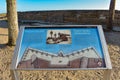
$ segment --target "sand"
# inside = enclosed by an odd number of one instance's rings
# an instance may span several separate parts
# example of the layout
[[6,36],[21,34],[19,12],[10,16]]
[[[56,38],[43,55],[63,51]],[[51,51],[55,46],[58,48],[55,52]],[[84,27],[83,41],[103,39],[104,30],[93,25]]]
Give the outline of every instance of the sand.
[[[88,70],[83,71],[85,70],[75,71],[60,71],[55,70],[51,71],[23,71],[19,72],[21,79],[22,80],[103,80],[103,72],[105,71],[101,70],[93,70],[95,71],[91,70],[87,71]],[[13,55],[14,47],[11,47],[6,45],[8,41],[8,32],[7,28],[0,27],[0,80],[12,80],[12,75],[11,77],[10,70],[11,60]],[[112,71],[111,80],[120,80],[120,32],[105,32],[105,36],[107,41],[109,53],[110,53],[110,56],[113,68]]]

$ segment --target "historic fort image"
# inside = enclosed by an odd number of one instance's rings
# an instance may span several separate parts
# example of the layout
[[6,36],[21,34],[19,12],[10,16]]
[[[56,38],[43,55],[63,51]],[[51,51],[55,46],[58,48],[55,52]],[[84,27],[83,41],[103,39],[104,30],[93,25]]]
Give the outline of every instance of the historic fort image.
[[71,44],[71,34],[70,30],[48,30],[47,32],[47,36],[46,43],[49,44]]

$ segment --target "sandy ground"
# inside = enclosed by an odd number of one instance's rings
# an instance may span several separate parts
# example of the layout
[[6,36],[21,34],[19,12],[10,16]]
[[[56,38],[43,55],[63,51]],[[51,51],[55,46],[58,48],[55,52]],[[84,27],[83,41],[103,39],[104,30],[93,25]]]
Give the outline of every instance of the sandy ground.
[[[87,71],[88,70],[84,71],[83,70],[73,71],[59,71],[56,70],[52,71],[23,71],[19,72],[21,79],[22,80],[103,80],[103,74],[104,76],[103,72],[105,71],[101,70],[93,70],[95,71],[91,70]],[[10,47],[6,45],[6,44],[8,40],[7,37],[8,39],[8,33],[7,28],[0,27],[0,80],[12,80],[12,78],[10,72],[11,59],[13,55],[14,47]],[[120,32],[105,32],[105,36],[107,41],[109,51],[112,64],[113,68],[112,71],[111,80],[120,80]]]

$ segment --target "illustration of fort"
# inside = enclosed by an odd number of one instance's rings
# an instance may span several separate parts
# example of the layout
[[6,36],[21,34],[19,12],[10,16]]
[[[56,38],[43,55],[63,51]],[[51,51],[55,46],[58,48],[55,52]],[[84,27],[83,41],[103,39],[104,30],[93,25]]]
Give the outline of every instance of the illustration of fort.
[[[49,37],[48,35],[46,43],[49,44],[60,44],[58,43],[65,44],[70,44],[71,42],[71,38],[70,31],[68,30],[51,30],[50,32],[50,29],[48,33]],[[68,33],[63,33],[63,32],[67,32]]]
[[105,67],[105,63],[103,58],[101,58],[95,49],[96,48],[90,47],[88,47],[88,48],[80,50],[77,51],[69,54],[64,55],[62,51],[59,51],[59,53],[57,55],[50,53],[38,50],[37,49],[27,48],[23,56],[22,57],[20,62],[19,62],[17,67],[20,68],[96,68]]

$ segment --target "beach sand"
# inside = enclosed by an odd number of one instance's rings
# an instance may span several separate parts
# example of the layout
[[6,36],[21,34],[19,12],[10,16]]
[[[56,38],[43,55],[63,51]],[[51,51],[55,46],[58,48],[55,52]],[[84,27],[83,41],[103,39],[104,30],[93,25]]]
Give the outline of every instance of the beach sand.
[[[104,71],[102,70],[79,70],[75,71],[71,70],[57,71],[58,70],[49,71],[43,70],[45,71],[21,71],[19,72],[21,79],[22,80],[103,80]],[[10,74],[10,70],[11,60],[13,55],[14,47],[10,47],[6,45],[8,41],[8,32],[7,28],[0,27],[0,80],[12,80],[12,75]],[[120,32],[105,32],[105,36],[107,41],[109,53],[110,53],[110,56],[113,68],[112,71],[111,80],[120,80]]]

